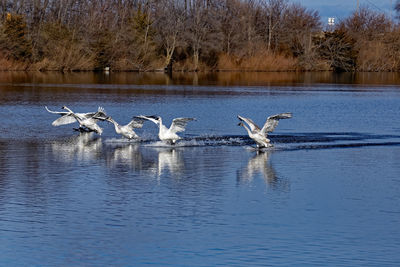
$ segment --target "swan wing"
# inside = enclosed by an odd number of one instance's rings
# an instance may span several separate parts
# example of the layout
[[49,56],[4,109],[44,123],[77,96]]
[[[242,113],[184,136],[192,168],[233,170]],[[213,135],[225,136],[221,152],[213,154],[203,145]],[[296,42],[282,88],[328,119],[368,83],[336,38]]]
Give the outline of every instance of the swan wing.
[[128,123],[128,125],[127,126],[133,129],[136,128],[142,128],[142,127],[144,123],[144,119],[142,118],[133,117],[132,121]]
[[169,129],[170,131],[175,133],[180,132],[186,131],[185,130],[185,128],[188,122],[191,121],[195,120],[195,118],[175,118],[172,123],[170,128]]
[[288,119],[292,117],[292,113],[281,113],[279,114],[273,115],[268,117],[262,129],[262,131],[265,135],[266,134],[269,132],[275,131],[274,130],[278,124],[280,119]]
[[76,115],[81,117],[87,119],[91,118],[96,115],[96,112],[91,112],[87,113],[75,113]]
[[91,118],[97,120],[101,120],[103,121],[108,119],[108,116],[105,111],[104,108],[100,107],[99,107],[97,112],[92,116],[88,115],[90,119]]
[[239,115],[238,114],[238,119],[248,124],[250,128],[250,129],[253,133],[255,130],[260,130],[259,126],[256,125],[250,118],[246,118]]
[[[60,111],[62,112],[57,111],[53,111],[48,109],[46,105],[45,108],[49,113],[57,114],[63,116],[67,115],[71,115],[73,114],[69,111]],[[88,113],[75,113],[75,115],[79,116],[81,118],[89,118],[93,117],[96,113],[97,112],[90,112]]]
[[76,122],[76,121],[75,117],[70,114],[66,114],[52,122],[53,127],[54,126],[57,126],[69,124]]
[[61,111],[63,112],[53,111],[48,109],[46,105],[45,108],[49,113],[58,114],[62,116],[69,114],[69,112]]
[[148,116],[141,115],[133,117],[136,119],[142,119],[151,121],[156,124],[157,124],[157,119],[156,121],[157,116],[153,115],[154,116]]

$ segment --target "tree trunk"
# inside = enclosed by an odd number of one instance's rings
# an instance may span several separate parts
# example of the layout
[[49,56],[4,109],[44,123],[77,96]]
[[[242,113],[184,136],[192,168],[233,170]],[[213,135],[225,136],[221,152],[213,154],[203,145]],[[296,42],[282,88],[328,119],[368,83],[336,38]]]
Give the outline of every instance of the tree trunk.
[[198,70],[199,60],[199,49],[195,48],[197,49],[194,49],[194,56],[193,54],[194,62],[194,66],[196,72]]

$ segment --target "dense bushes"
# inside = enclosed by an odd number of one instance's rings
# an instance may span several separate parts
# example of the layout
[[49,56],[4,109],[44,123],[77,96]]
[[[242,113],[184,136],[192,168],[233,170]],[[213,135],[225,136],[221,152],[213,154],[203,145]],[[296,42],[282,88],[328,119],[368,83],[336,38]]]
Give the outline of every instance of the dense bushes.
[[23,15],[15,15],[7,14],[6,18],[2,26],[2,29],[0,37],[0,46],[2,54],[8,59],[19,61],[29,61],[32,56],[32,49],[31,42],[28,38],[27,33],[27,29],[25,21]]
[[171,65],[176,70],[254,70],[258,71],[311,70],[324,70],[347,71],[361,70],[372,71],[399,71],[400,41],[398,25],[394,25],[385,15],[363,8],[342,21],[336,28],[324,31],[318,13],[297,4],[291,4],[286,0],[149,0],[112,0],[104,1],[74,0],[40,0],[36,1],[8,0],[0,2],[0,59],[3,69],[27,68],[34,70],[94,70],[109,67],[115,70],[137,70],[141,71],[161,69]]

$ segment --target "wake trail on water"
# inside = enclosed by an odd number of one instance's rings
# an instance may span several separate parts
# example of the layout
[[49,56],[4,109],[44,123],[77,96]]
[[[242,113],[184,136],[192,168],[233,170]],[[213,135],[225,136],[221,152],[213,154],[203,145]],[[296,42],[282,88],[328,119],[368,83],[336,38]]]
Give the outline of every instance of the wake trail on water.
[[[400,145],[400,135],[385,135],[358,133],[329,132],[325,133],[298,133],[269,135],[273,147],[261,149],[264,150],[291,150],[314,149],[346,148],[372,146],[395,146]],[[179,140],[174,145],[154,138],[145,138],[128,140],[123,138],[110,138],[105,140],[105,143],[111,145],[118,145],[135,144],[147,147],[162,148],[206,147],[231,146],[242,146],[249,150],[258,150],[254,141],[245,135],[203,135],[194,137],[186,136]]]

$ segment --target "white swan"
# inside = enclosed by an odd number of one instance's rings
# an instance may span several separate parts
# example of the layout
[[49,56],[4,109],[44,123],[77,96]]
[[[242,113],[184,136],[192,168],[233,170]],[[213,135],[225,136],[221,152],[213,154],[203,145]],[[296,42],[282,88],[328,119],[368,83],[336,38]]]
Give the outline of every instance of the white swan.
[[84,129],[84,127],[90,131],[93,131],[101,135],[103,131],[103,129],[98,126],[97,123],[98,120],[105,120],[109,118],[102,107],[99,107],[97,112],[92,116],[82,116],[82,115],[78,113],[74,113],[72,110],[65,106],[61,108],[67,110],[70,114],[80,125],[80,129]]
[[[73,123],[77,121],[70,111],[53,111],[48,109],[46,105],[45,108],[48,112],[60,115],[61,117],[53,121],[52,124],[53,126],[57,126],[69,124]],[[76,113],[74,114],[82,118],[88,118],[92,117],[97,113],[95,112],[91,112],[87,113]]]
[[132,121],[131,121],[126,125],[120,125],[114,120],[110,117],[106,120],[114,124],[114,126],[116,133],[120,134],[125,137],[129,139],[136,139],[140,137],[133,131],[133,129],[138,128],[142,128],[144,121],[144,119],[134,117]]
[[164,125],[162,123],[162,118],[159,116],[145,116],[141,115],[135,117],[151,121],[158,125],[159,129],[159,133],[158,135],[160,140],[170,142],[171,144],[175,144],[177,140],[182,139],[176,133],[185,131],[185,128],[188,122],[191,121],[195,120],[195,118],[177,118],[173,119],[171,126],[168,128]]
[[[247,130],[249,137],[255,141],[257,145],[257,147],[270,147],[274,146],[270,143],[270,139],[267,138],[268,133],[273,131],[278,124],[279,120],[282,119],[287,119],[292,117],[292,113],[283,113],[274,115],[268,117],[262,129],[259,128],[251,119],[242,117],[238,114],[238,118],[241,122],[237,125],[245,127],[244,128]],[[247,124],[250,128],[247,127],[243,122],[247,123]]]

